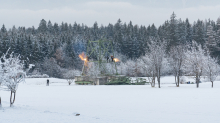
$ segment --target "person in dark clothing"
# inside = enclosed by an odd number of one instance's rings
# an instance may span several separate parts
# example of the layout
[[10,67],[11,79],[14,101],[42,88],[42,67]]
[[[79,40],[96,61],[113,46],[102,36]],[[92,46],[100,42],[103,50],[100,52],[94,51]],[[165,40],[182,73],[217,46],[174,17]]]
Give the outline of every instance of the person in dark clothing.
[[109,56],[107,56],[107,62],[109,62]]
[[111,56],[112,62],[114,62],[114,56]]
[[47,86],[49,86],[49,79],[47,79]]

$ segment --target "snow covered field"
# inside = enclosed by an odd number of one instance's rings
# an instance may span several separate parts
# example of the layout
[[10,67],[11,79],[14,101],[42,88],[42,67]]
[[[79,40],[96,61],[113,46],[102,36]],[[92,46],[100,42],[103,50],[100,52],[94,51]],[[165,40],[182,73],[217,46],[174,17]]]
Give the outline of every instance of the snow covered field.
[[[10,92],[4,91],[0,91],[3,103],[3,107],[0,110],[0,123],[220,123],[220,100],[219,96],[220,92],[220,81],[214,83],[214,88],[211,88],[211,82],[204,82],[200,84],[200,88],[196,88],[196,84],[181,84],[179,88],[175,87],[174,81],[174,77],[164,77],[161,81],[161,88],[151,88],[150,85],[139,85],[117,86],[94,86],[90,85],[84,86],[78,85],[74,85],[69,86],[66,80],[58,79],[50,79],[51,85],[46,87],[46,78],[26,79],[26,83],[21,83],[18,88],[15,103],[13,108],[9,107]],[[75,116],[78,112],[81,116]]]

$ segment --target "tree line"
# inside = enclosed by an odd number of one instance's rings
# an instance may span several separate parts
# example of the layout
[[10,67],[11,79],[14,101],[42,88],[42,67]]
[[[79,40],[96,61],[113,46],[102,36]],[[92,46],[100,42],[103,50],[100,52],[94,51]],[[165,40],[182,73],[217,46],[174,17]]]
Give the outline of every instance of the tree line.
[[78,57],[79,54],[86,51],[87,44],[89,40],[93,41],[101,39],[106,39],[113,42],[114,49],[119,56],[123,56],[122,62],[135,61],[144,56],[151,50],[149,47],[152,42],[152,39],[161,40],[161,42],[167,42],[164,51],[167,55],[174,47],[183,46],[192,46],[193,41],[201,45],[202,49],[206,48],[210,51],[211,57],[219,58],[220,50],[220,18],[218,18],[216,22],[210,19],[205,21],[199,20],[191,24],[188,19],[184,20],[178,19],[173,12],[169,20],[167,20],[157,28],[154,24],[147,26],[134,25],[131,20],[128,24],[123,22],[119,19],[115,24],[110,24],[106,26],[100,25],[96,22],[91,28],[84,24],[79,24],[75,22],[74,24],[63,23],[59,24],[48,21],[42,19],[38,27],[20,27],[16,28],[15,26],[7,30],[4,24],[2,27],[0,33],[0,56],[10,48],[9,53],[13,51],[15,55],[21,54],[21,58],[25,63],[25,69],[28,69],[29,64],[35,64],[35,67],[28,72],[33,73],[47,74],[50,76],[63,78],[63,73],[71,69],[76,69],[81,70],[83,63]]

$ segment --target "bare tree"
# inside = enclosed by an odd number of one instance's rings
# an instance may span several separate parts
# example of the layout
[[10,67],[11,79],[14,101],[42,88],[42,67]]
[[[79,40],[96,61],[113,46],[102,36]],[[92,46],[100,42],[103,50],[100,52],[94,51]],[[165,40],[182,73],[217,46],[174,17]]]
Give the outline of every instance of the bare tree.
[[[14,58],[13,53],[9,54],[8,54],[8,52],[2,56],[1,59],[1,64],[3,71],[4,71],[2,77],[3,79],[2,83],[4,87],[5,85],[10,92],[11,90],[10,102],[10,106],[14,106],[13,105],[15,101],[15,97],[17,88],[19,83],[23,81],[24,81],[25,76],[26,74],[23,69],[24,64],[20,61],[19,56],[15,57]],[[8,56],[9,55],[9,57],[5,57]]]
[[193,41],[191,46],[186,53],[186,61],[184,65],[186,67],[184,67],[186,75],[191,75],[195,76],[196,83],[197,89],[199,86],[200,79],[204,71],[205,66],[206,64],[205,60],[206,58],[205,54],[205,50],[203,50],[201,45],[198,44],[194,41]]
[[[100,74],[101,73],[99,68],[98,64],[96,64],[93,62],[89,62],[88,64],[88,68],[87,72],[88,76],[89,76],[94,79],[98,77]],[[96,84],[94,80],[94,85],[98,84],[97,83]]]
[[136,64],[138,63],[132,60],[128,60],[126,63],[126,67],[127,71],[126,69],[126,75],[130,76],[137,77],[137,75],[139,71],[138,68],[139,70],[139,65]]
[[212,86],[211,86],[213,89],[213,83],[216,79],[219,74],[219,67],[220,69],[218,62],[217,64],[217,59],[213,58],[209,55],[207,55],[206,62],[205,71],[206,75],[211,83],[212,83]]
[[143,69],[144,67],[146,78],[147,76],[150,83],[151,83],[151,87],[155,87],[155,83],[156,73],[155,67],[152,65],[154,64],[152,59],[151,61],[150,54],[148,57],[148,54],[144,54],[146,55],[141,58],[143,60],[141,61],[143,64]]
[[75,75],[76,76],[78,76],[82,73],[78,70],[70,70],[64,74],[64,78],[67,80],[69,85],[72,85],[70,84],[74,82]]
[[177,87],[179,87],[180,83],[180,79],[181,75],[184,62],[185,58],[185,47],[180,45],[173,47],[170,49],[169,55],[169,59],[168,60],[170,64],[170,66],[175,77],[175,82]]
[[126,72],[127,65],[125,64],[127,63],[121,62],[120,63],[117,68],[118,68],[119,74],[124,75],[126,75],[127,70]]
[[159,89],[160,87],[160,81],[161,75],[163,71],[161,70],[165,70],[162,68],[165,67],[167,63],[166,62],[165,56],[166,54],[166,42],[164,41],[162,41],[158,38],[151,38],[151,40],[149,44],[148,43],[149,51],[149,57],[151,61],[152,65],[153,67],[154,65],[155,73],[157,78],[158,84]]

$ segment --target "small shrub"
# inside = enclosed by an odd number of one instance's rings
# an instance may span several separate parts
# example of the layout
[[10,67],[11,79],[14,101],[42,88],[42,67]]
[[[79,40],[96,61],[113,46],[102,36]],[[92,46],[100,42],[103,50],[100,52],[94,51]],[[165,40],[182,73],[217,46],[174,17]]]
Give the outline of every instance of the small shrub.
[[26,78],[49,78],[49,75],[45,74],[41,75],[34,75],[26,76]]
[[105,84],[107,85],[131,85],[131,79],[128,77],[118,77],[120,78],[116,78],[109,80],[111,81]]

